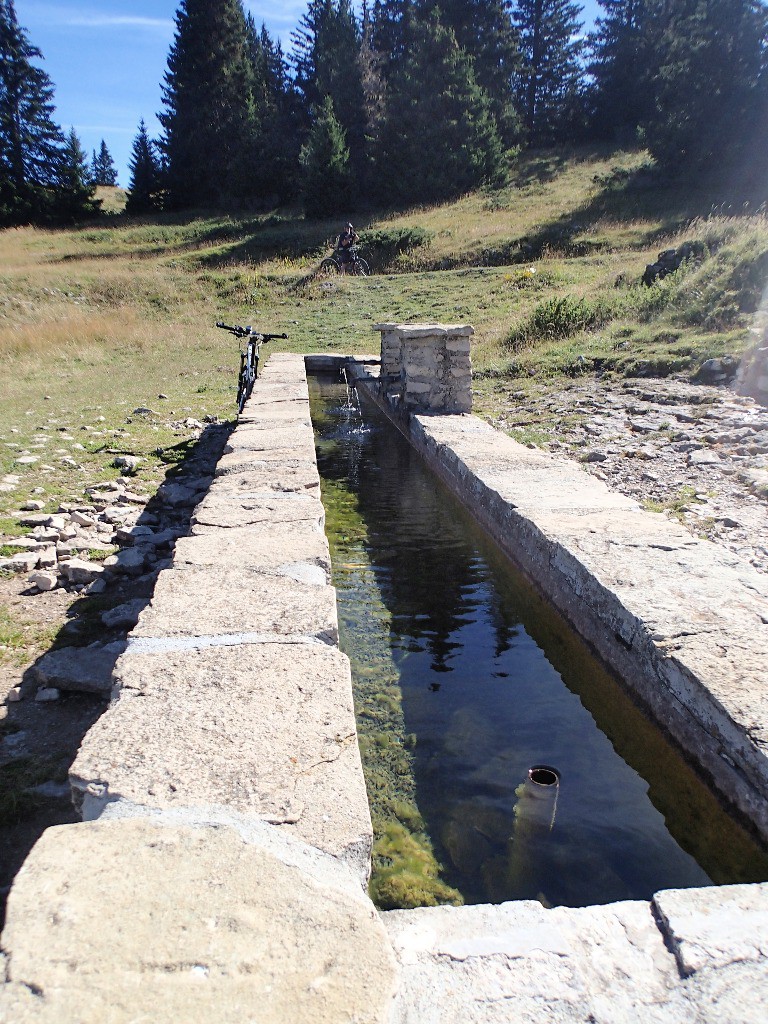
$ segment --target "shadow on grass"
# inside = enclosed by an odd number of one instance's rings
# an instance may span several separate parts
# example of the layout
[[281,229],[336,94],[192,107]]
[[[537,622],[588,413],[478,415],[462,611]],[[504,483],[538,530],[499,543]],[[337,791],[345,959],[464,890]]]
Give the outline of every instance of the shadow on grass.
[[533,185],[550,183],[562,173],[568,165],[586,163],[605,158],[615,151],[615,147],[605,146],[596,146],[575,150],[571,150],[560,147],[556,149],[532,151],[522,155],[512,177],[513,183],[517,188],[525,188]]
[[[519,261],[537,258],[549,251],[568,257],[583,256],[609,247],[609,241],[599,239],[600,224],[646,222],[650,225],[646,231],[638,233],[636,242],[625,247],[631,250],[642,251],[652,246],[663,246],[695,220],[715,215],[733,217],[752,216],[759,207],[758,197],[748,195],[735,186],[726,190],[711,184],[669,179],[655,169],[645,166],[630,172],[615,171],[596,180],[602,187],[589,202],[544,224],[535,234],[519,239]],[[592,232],[599,234],[595,240],[583,237]]]

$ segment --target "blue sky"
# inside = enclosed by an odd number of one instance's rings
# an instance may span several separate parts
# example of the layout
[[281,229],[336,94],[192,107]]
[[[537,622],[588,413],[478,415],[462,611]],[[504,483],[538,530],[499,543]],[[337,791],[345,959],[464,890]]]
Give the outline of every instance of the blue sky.
[[[178,0],[15,0],[17,16],[30,42],[43,52],[42,66],[55,86],[56,119],[65,132],[74,127],[88,155],[105,140],[118,170],[120,184],[127,186],[129,178],[128,163],[140,120],[143,116],[152,138],[161,134],[155,114],[162,109],[161,85],[174,32]],[[290,33],[306,9],[307,0],[246,0],[245,5],[260,25],[263,21],[273,37],[281,39],[285,51],[290,50]],[[594,17],[597,0],[584,0],[584,19]]]

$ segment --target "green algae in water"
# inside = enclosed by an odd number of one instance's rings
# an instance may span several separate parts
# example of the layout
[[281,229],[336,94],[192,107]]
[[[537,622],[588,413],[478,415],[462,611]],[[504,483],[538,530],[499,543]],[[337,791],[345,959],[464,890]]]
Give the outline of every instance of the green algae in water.
[[[463,901],[460,893],[440,879],[443,867],[438,860],[416,802],[413,756],[414,736],[406,735],[398,670],[392,659],[390,645],[391,615],[378,594],[366,549],[367,529],[359,510],[357,497],[343,480],[324,479],[320,481],[333,567],[333,580],[344,608],[340,617],[340,645],[351,661],[359,743],[374,832],[370,896],[381,909],[403,909],[444,904],[460,905]],[[335,442],[319,442],[321,448]]]

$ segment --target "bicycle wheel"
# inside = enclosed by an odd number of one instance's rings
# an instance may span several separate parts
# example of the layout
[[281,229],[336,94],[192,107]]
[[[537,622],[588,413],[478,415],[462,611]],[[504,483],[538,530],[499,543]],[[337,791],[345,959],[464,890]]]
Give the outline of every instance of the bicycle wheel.
[[238,414],[242,412],[246,400],[248,396],[247,366],[245,353],[241,353],[241,362],[238,380],[237,400]]
[[340,272],[340,263],[333,257],[326,257],[321,263],[317,275],[326,277],[335,276]]
[[242,413],[244,406],[251,395],[255,379],[255,374],[252,359],[252,355],[250,347],[248,351],[243,357],[243,365],[241,370],[238,394],[238,414]]
[[369,266],[365,260],[361,258],[358,258],[352,262],[351,266],[352,274],[359,276],[368,276],[370,272]]

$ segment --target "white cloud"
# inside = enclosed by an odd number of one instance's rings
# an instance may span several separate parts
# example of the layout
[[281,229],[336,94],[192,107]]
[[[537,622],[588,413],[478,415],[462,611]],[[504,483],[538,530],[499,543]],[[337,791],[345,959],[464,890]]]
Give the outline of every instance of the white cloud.
[[30,20],[36,23],[44,23],[48,26],[101,29],[106,28],[131,28],[159,32],[166,36],[171,35],[175,27],[175,20],[170,17],[161,18],[143,15],[121,14],[110,14],[81,3],[77,4],[40,2],[36,0],[20,0],[17,6],[17,12],[20,23],[25,26]]
[[116,16],[97,14],[65,14],[61,19],[62,24],[77,27],[92,27],[96,28],[109,27],[136,27],[162,31],[164,33],[172,32],[176,23],[171,19],[163,19],[147,17],[125,16]]

